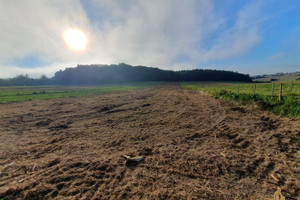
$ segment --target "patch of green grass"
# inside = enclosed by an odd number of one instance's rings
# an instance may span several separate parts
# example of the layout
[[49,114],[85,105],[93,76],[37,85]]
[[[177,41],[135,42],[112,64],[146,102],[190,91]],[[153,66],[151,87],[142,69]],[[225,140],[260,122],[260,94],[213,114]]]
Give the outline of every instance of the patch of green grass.
[[[217,98],[221,98],[227,100],[236,100],[242,102],[243,104],[247,104],[255,102],[259,102],[259,105],[264,109],[272,112],[278,115],[293,117],[300,117],[300,81],[294,82],[293,87],[292,93],[290,93],[291,83],[287,82],[283,84],[283,96],[280,102],[278,97],[280,85],[280,83],[274,84],[274,94],[272,91],[272,83],[251,84],[239,83],[201,83],[197,82],[191,83],[181,83],[181,87],[186,89],[203,91],[208,93]],[[254,92],[255,86],[256,87],[255,94]],[[237,92],[239,87],[239,93]]]
[[0,103],[18,102],[23,101],[39,100],[59,98],[66,97],[71,97],[91,95],[101,94],[126,91],[130,90],[141,89],[154,86],[160,84],[160,82],[142,82],[138,83],[127,84],[117,85],[95,86],[52,86],[20,87],[0,87]]

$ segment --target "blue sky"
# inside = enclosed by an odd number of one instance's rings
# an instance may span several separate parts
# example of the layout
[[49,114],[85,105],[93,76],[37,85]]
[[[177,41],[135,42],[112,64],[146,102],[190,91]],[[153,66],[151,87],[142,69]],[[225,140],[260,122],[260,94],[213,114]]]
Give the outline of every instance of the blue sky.
[[[218,69],[236,71],[252,75],[300,71],[300,0],[223,0],[125,0],[42,0],[0,0],[0,78],[6,78],[13,77],[19,74],[28,74],[32,77],[39,77],[44,74],[50,77],[58,70],[68,67],[74,67],[78,64],[115,64],[123,62],[134,65],[142,65],[174,70],[201,68],[206,69]],[[86,35],[88,39],[87,47],[81,51],[75,51],[69,48],[63,40],[63,32],[71,28],[81,29]]]

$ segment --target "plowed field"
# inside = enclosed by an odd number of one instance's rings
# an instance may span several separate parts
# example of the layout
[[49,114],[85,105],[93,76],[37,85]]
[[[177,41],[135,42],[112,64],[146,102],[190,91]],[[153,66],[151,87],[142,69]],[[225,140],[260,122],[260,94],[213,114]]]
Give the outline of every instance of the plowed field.
[[[299,199],[300,159],[300,120],[276,117],[272,114],[262,111],[256,105],[242,106],[238,102],[218,100],[205,94],[181,89],[175,83],[151,88],[110,94],[5,104],[0,105],[0,198],[13,199],[204,199],[208,200],[235,199],[273,199],[275,191],[287,199]],[[143,157],[143,161],[129,162],[122,156]]]

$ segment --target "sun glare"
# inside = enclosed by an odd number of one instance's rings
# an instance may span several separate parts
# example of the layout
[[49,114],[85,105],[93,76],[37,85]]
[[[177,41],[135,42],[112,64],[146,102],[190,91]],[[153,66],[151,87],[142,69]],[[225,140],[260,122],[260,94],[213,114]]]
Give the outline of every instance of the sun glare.
[[63,38],[68,47],[73,50],[77,51],[81,51],[85,49],[87,45],[88,40],[86,35],[82,30],[78,29],[68,29],[63,32]]

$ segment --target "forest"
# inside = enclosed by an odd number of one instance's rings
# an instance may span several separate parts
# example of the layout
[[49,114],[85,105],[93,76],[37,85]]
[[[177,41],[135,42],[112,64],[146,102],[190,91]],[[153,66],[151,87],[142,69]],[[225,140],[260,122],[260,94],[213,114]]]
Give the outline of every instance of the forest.
[[100,65],[96,64],[90,65],[78,65],[74,68],[67,68],[64,70],[57,71],[53,77],[49,78],[44,75],[37,79],[31,78],[27,75],[19,75],[13,78],[5,79],[0,79],[0,86],[27,86],[50,85],[92,85],[115,84],[138,82],[155,81],[166,81],[170,82],[187,81],[226,81],[249,82],[253,82],[249,75],[242,74],[236,72],[219,70],[203,69],[186,70],[178,71],[164,70],[157,68],[141,66],[134,66],[123,63],[118,64],[108,65]]

